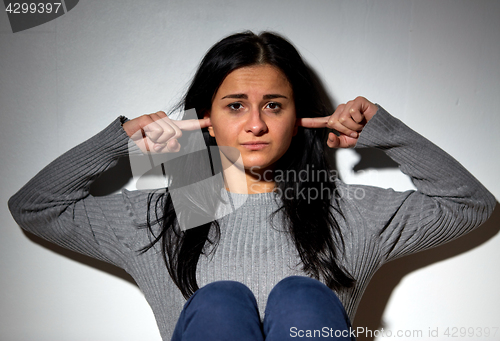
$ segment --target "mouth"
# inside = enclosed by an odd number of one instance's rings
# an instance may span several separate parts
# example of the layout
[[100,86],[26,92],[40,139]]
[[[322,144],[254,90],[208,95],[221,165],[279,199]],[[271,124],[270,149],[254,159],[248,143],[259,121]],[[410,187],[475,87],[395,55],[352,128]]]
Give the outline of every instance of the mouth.
[[247,142],[240,144],[244,147],[250,150],[260,150],[265,148],[270,144],[268,143],[259,141],[256,141],[252,142]]

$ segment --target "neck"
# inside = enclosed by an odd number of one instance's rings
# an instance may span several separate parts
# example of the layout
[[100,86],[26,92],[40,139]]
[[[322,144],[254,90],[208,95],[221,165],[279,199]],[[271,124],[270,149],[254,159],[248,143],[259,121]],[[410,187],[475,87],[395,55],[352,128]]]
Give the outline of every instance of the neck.
[[257,171],[254,169],[245,170],[246,181],[248,192],[248,194],[265,193],[274,191],[275,187],[274,177],[274,173],[272,169],[260,169]]

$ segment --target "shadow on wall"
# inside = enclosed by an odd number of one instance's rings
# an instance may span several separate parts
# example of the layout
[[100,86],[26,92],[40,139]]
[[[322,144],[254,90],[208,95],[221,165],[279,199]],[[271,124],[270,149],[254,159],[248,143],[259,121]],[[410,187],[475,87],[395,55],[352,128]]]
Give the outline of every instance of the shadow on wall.
[[52,251],[60,255],[80,263],[109,274],[119,278],[137,286],[135,280],[124,270],[111,264],[78,253],[61,247],[32,234],[28,233],[23,230],[23,232],[31,241],[40,245],[47,249]]
[[[480,227],[468,234],[446,244],[435,248],[397,259],[382,266],[373,277],[368,286],[365,292],[358,308],[353,327],[363,327],[373,331],[383,327],[382,317],[387,304],[392,292],[402,279],[408,274],[414,271],[427,266],[461,254],[481,245],[500,232],[500,204],[497,202],[496,208],[489,220]],[[371,337],[359,337],[357,341],[371,341],[375,339]]]
[[[113,265],[78,253],[61,247],[45,240],[39,237],[23,231],[24,234],[32,241],[48,249],[65,257],[120,278],[132,284],[137,286],[133,278],[124,270]],[[102,174],[92,185],[90,191],[93,196],[102,196],[111,194],[121,189],[129,181],[132,176],[130,168],[130,163],[128,157],[124,157],[119,160],[116,166]]]

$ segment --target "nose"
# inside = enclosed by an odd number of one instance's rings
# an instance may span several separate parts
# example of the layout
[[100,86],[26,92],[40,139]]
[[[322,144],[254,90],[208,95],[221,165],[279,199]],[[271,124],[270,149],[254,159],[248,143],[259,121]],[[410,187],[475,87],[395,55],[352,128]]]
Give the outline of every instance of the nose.
[[246,132],[250,132],[255,135],[258,136],[265,134],[268,130],[268,128],[265,122],[262,118],[260,110],[256,109],[255,109],[250,112],[247,120],[245,124],[245,130]]

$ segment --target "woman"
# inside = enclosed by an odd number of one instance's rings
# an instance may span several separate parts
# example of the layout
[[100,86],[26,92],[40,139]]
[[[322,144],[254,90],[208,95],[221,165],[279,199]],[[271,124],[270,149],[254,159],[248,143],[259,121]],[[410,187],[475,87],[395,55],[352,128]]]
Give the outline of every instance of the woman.
[[[198,339],[279,340],[298,337],[336,336],[351,340],[350,324],[362,294],[374,272],[386,261],[444,243],[477,227],[490,215],[495,204],[493,196],[456,161],[378,106],[361,97],[341,105],[331,116],[321,99],[305,64],[291,44],[276,34],[247,32],[230,36],[215,44],[203,59],[180,108],[196,110],[198,121],[174,121],[161,112],[129,120],[119,118],[100,133],[60,157],[44,169],[9,201],[11,212],[21,227],[60,245],[115,264],[130,273],[144,293],[155,314],[163,339]],[[182,132],[201,127],[207,146],[220,146],[220,153],[205,154],[210,160],[212,175],[220,171],[225,175],[220,189],[215,186],[219,204],[228,202],[240,208],[199,225],[183,225],[185,213],[180,214],[173,193],[193,177],[175,177],[167,190],[150,192],[137,191],[104,197],[89,197],[88,190],[93,180],[128,152],[129,138],[145,153],[174,153],[181,150]],[[330,177],[325,156],[331,148],[380,147],[412,178],[418,190],[401,193],[367,186],[350,186]],[[179,200],[194,211],[210,212],[211,196],[199,203],[207,190],[202,188],[200,196],[182,195]],[[178,160],[184,172],[196,174],[201,169],[185,166],[201,155],[192,153]],[[234,181],[234,169],[241,171],[244,181]]]

